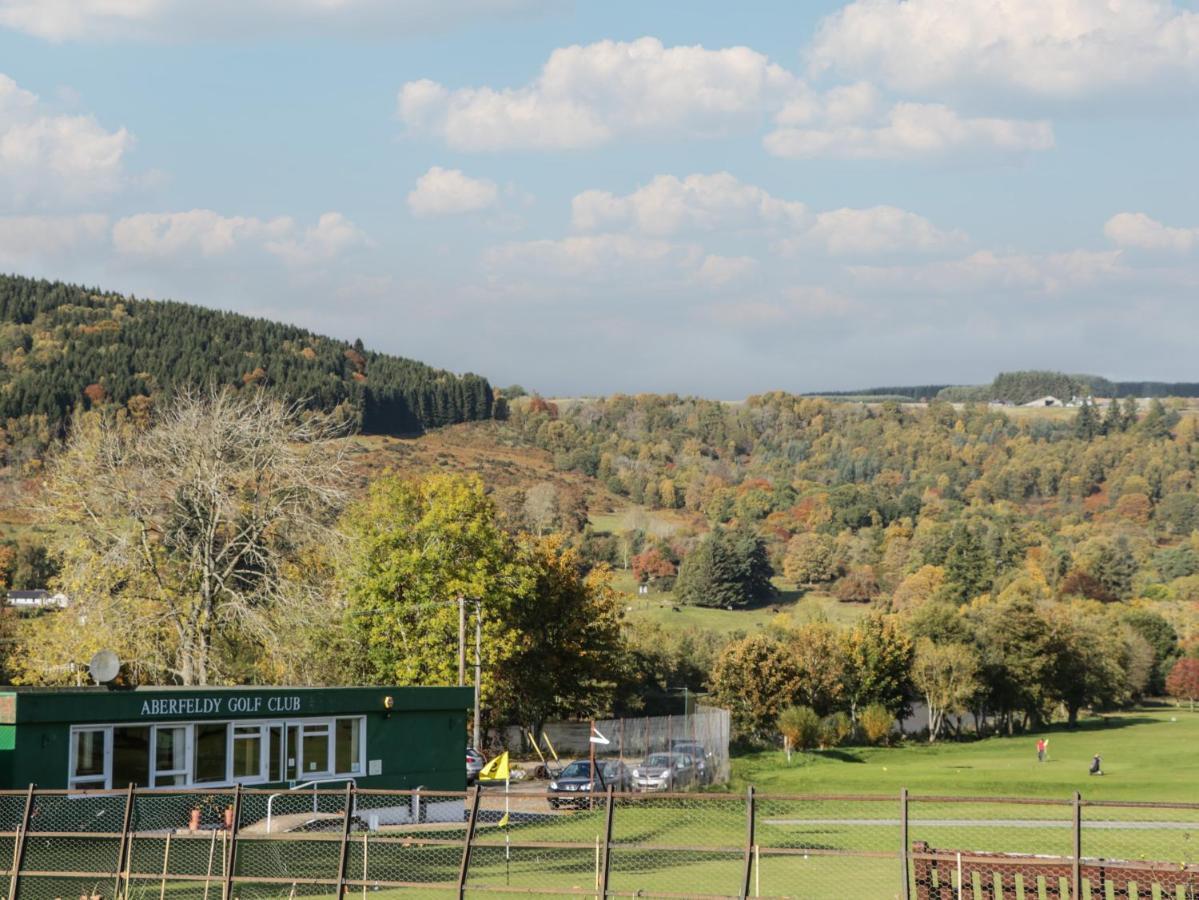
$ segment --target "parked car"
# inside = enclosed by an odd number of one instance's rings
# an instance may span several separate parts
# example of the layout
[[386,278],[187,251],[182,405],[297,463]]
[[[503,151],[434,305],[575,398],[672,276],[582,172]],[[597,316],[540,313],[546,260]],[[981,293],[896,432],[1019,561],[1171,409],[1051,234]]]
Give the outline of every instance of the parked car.
[[485,755],[481,752],[473,748],[466,748],[466,782],[468,786],[474,784],[478,779],[479,774],[486,764],[487,760]]
[[689,755],[682,753],[654,753],[632,769],[635,790],[650,792],[679,790],[690,786],[697,781],[697,770],[694,759]]
[[671,742],[671,751],[688,755],[695,761],[698,784],[707,785],[712,782],[714,774],[714,762],[713,755],[700,741],[677,739]]
[[[580,806],[587,802],[593,790],[598,793],[606,791],[609,786],[616,792],[630,792],[633,788],[633,778],[628,768],[618,760],[597,761],[595,779],[591,773],[591,763],[587,760],[575,760],[568,765],[548,784],[548,803],[553,810],[566,806]],[[562,796],[562,794],[575,794],[578,796]]]

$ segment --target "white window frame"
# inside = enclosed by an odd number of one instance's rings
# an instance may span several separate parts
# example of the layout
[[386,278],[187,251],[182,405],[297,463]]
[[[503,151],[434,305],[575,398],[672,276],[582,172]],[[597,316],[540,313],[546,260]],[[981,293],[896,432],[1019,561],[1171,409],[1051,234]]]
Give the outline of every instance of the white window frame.
[[[298,726],[296,783],[317,779],[365,777],[367,770],[367,717],[362,715],[302,718],[238,720],[210,720],[97,723],[71,726],[69,734],[68,785],[69,790],[103,789],[112,789],[113,732],[115,728],[146,727],[150,728],[149,790],[177,790],[185,788],[222,788],[242,784],[277,783],[269,781],[270,725],[282,725],[285,744],[288,726]],[[195,782],[195,732],[196,726],[226,725],[226,766],[224,781]],[[233,778],[234,741],[237,728],[257,728],[260,745],[259,768],[257,776]],[[74,773],[78,735],[87,732],[99,732],[103,737],[103,775],[78,776]],[[157,765],[157,742],[158,730],[183,729],[185,770],[158,770]],[[337,772],[336,724],[343,720],[356,720],[358,724],[359,753],[354,765],[355,771]],[[316,737],[322,729],[326,739],[327,767],[320,771],[304,769],[304,737]],[[157,786],[158,776],[184,774],[184,784]]]
[[[267,783],[269,774],[266,766],[269,749],[269,732],[265,722],[238,722],[234,721],[229,731],[228,767],[226,774],[230,783],[252,784]],[[237,776],[234,772],[234,766],[236,755],[237,740],[257,740],[259,745],[257,773],[250,775]],[[255,734],[237,735],[239,729],[247,732],[253,730]]]
[[[113,726],[80,726],[71,728],[69,740],[68,790],[83,790],[106,789],[111,786]],[[80,735],[98,731],[101,735],[102,757],[102,772],[98,775],[76,775],[75,770],[77,755],[77,741]],[[95,783],[103,781],[100,786]]]
[[[191,784],[191,763],[193,748],[192,743],[193,731],[189,723],[154,723],[151,728],[150,775],[150,787],[164,789],[187,787]],[[157,751],[158,735],[160,731],[182,731],[184,748],[183,755],[184,764],[182,769],[168,769],[158,770],[157,765]],[[158,777],[183,775],[183,785],[157,785]]]

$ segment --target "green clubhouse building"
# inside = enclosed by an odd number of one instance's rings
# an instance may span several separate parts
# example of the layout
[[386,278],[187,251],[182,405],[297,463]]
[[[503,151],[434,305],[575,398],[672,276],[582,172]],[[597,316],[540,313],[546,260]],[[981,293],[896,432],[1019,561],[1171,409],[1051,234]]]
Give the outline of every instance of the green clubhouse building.
[[38,787],[77,790],[122,789],[132,784],[147,788],[221,788],[236,785],[283,788],[340,782],[370,789],[462,790],[465,786],[466,717],[474,695],[469,687],[213,688],[160,687],[128,689],[84,688],[9,688],[0,692],[0,789]]

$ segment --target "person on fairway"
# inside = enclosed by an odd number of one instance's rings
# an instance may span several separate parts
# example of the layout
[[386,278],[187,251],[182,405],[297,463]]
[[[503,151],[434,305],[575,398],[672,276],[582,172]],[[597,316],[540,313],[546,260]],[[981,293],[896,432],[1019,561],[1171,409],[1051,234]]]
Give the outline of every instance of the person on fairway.
[[1103,774],[1101,767],[1101,758],[1098,753],[1093,756],[1089,771],[1089,775],[1098,775],[1102,776]]
[[1046,741],[1043,739],[1038,739],[1036,745],[1038,762],[1044,762]]

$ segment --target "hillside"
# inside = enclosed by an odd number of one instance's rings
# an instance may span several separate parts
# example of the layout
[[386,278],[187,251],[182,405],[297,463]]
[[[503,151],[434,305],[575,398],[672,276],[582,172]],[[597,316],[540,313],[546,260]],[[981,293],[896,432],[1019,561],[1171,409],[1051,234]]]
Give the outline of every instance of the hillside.
[[347,410],[366,434],[412,435],[431,427],[491,418],[495,401],[487,379],[469,374],[460,376],[408,359],[366,350],[359,341],[352,344],[315,334],[298,327],[182,303],[143,300],[55,282],[0,275],[0,422],[5,422],[2,445],[6,464],[37,456],[61,431],[75,408],[117,403],[131,409],[186,384],[259,385],[323,410]]

